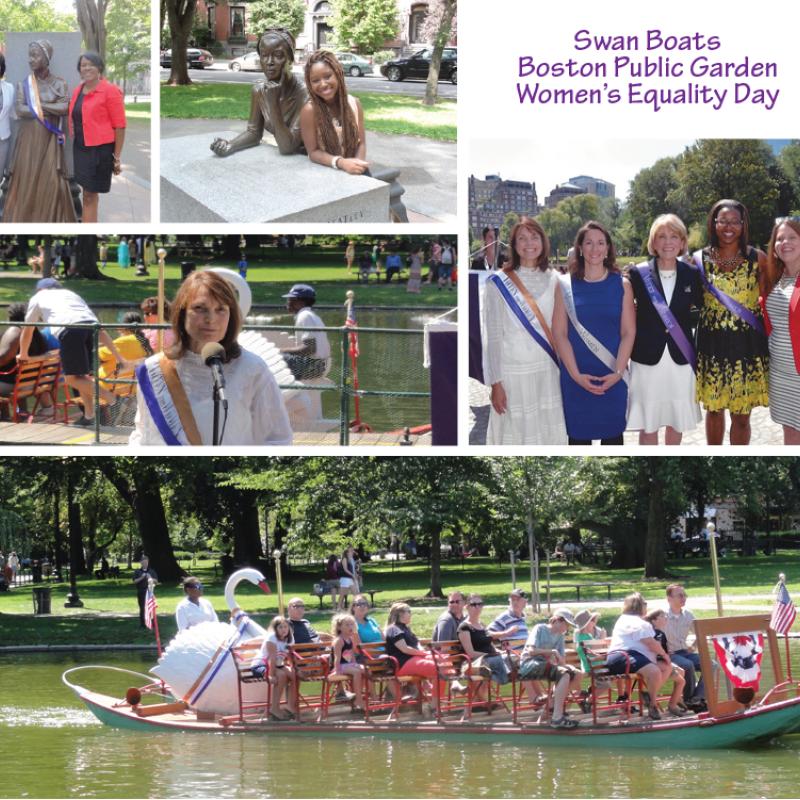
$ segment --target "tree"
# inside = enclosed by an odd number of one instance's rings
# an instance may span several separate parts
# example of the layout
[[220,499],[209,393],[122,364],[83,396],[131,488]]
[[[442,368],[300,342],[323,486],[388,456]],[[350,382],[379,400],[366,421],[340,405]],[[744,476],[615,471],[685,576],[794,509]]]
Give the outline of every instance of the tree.
[[332,13],[330,19],[330,24],[333,28],[335,41],[340,48],[355,48],[362,52],[372,53],[381,48],[386,40],[395,38],[399,30],[399,20],[396,0],[331,0]]
[[306,6],[303,0],[255,0],[249,4],[251,26],[259,36],[266,29],[270,27],[282,27],[288,29],[295,38],[303,29],[305,20]]
[[444,48],[450,39],[456,15],[457,0],[433,0],[429,5],[428,12],[423,30],[423,34],[427,40],[432,42],[433,46],[431,61],[427,78],[426,89],[423,105],[434,105],[438,97],[438,84],[441,62]]
[[98,266],[99,254],[97,235],[81,235],[77,237],[74,255],[74,263],[76,274],[83,278],[96,279],[101,280],[106,278],[100,271]]
[[97,52],[101,57],[105,58],[106,48],[106,30],[105,17],[108,7],[109,0],[75,0],[78,23],[82,34],[85,49]]
[[[47,0],[28,0],[24,2],[17,0],[0,0],[0,17],[3,31],[71,31],[76,29],[76,20],[74,15],[61,13],[55,10],[52,3]],[[0,33],[0,41],[4,35]]]
[[675,208],[668,204],[666,197],[678,187],[677,170],[678,158],[668,157],[657,160],[654,164],[639,171],[632,181],[627,199],[626,210],[632,224],[637,247],[641,253],[646,252],[646,244],[650,227],[654,219],[661,214],[671,212],[681,216],[685,209]]
[[775,216],[787,214],[789,209],[780,207],[780,183],[770,171],[776,160],[768,144],[759,140],[726,139],[722,140],[700,140],[685,151],[677,167],[677,187],[667,198],[670,204],[688,206],[690,222],[704,222],[709,209],[718,200],[724,198],[737,199],[748,208],[750,216],[750,239],[753,244],[764,245],[769,238]]
[[105,58],[108,76],[112,79],[121,83],[122,94],[126,94],[130,65],[149,64],[150,46],[150,3],[146,0],[128,0],[124,2],[113,2],[107,14],[107,54]]
[[786,177],[791,182],[796,200],[791,213],[798,213],[800,210],[800,140],[793,140],[782,149],[777,158],[778,162]]
[[193,23],[197,4],[197,0],[165,0],[166,10],[170,33],[171,51],[171,70],[167,85],[188,85],[193,84],[188,74],[188,68],[186,52]]

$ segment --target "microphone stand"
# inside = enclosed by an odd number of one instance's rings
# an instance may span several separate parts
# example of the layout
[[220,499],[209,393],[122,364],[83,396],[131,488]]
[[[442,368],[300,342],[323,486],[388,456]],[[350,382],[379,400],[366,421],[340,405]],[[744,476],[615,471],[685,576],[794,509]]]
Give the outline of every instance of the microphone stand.
[[497,271],[499,264],[500,245],[499,242],[499,230],[498,226],[494,226],[494,239],[495,237],[494,245],[493,266],[493,270]]
[[218,446],[221,444],[219,430],[220,405],[224,410],[227,417],[227,398],[222,397],[221,388],[216,381],[214,381],[213,390],[213,417],[212,446]]

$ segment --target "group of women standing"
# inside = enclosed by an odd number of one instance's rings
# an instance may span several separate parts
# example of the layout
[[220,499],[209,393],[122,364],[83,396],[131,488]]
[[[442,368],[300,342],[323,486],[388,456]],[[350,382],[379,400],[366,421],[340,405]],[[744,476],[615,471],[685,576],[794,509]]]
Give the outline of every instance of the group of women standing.
[[548,237],[536,219],[523,218],[511,231],[508,264],[488,278],[484,301],[485,375],[492,392],[487,444],[622,444],[624,430],[638,430],[640,444],[658,444],[659,429],[665,428],[665,443],[675,444],[701,420],[700,402],[705,410],[707,443],[723,443],[726,411],[730,412],[730,444],[749,444],[751,409],[769,404],[772,419],[783,426],[785,444],[800,442],[800,218],[777,219],[766,254],[749,245],[749,214],[744,204],[727,198],[714,204],[707,218],[707,247],[688,256],[686,227],[675,214],[661,215],[652,224],[648,242],[649,260],[621,274],[610,235],[600,223],[590,220],[578,232],[565,275],[550,267]]
[[[81,80],[70,96],[66,80],[51,73],[53,46],[49,40],[40,39],[30,43],[28,50],[29,76],[17,84],[12,113],[19,123],[13,156],[0,166],[3,172],[8,171],[2,213],[2,222],[76,222],[81,212],[73,198],[70,170],[67,165],[65,147],[67,127],[73,138],[73,167],[75,183],[83,189],[82,222],[98,222],[99,194],[109,192],[112,174],[119,174],[126,122],[122,92],[103,78],[104,61],[97,53],[84,52],[76,64]],[[12,96],[4,86],[2,93],[5,105]],[[6,68],[3,60],[0,78]]]

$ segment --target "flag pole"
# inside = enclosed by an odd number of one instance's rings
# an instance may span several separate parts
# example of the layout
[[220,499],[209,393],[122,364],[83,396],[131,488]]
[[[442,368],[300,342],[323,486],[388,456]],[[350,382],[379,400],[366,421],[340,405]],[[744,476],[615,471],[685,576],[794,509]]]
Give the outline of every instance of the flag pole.
[[[784,635],[786,654],[786,662],[787,678],[789,681],[793,681],[791,666],[790,641],[789,640],[789,630],[787,629]],[[778,583],[773,591],[775,594],[779,593],[781,588],[785,587],[786,575],[783,573],[779,573],[779,578]]]
[[[158,249],[157,254],[159,265],[158,273],[157,306],[157,320],[159,325],[163,325],[165,321],[165,263],[166,251],[163,247]],[[163,353],[164,345],[164,330],[160,327],[157,333],[158,351]]]
[[710,556],[715,589],[716,600],[718,615],[723,617],[723,609],[720,582],[719,568],[717,559],[716,540],[717,535],[716,530],[716,526],[712,521],[705,526],[708,533],[709,549]]

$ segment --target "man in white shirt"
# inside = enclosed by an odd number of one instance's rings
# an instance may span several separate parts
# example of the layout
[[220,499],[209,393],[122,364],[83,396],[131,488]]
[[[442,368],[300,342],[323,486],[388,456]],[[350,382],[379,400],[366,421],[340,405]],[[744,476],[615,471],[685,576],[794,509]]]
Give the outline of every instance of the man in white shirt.
[[211,603],[202,596],[203,585],[195,576],[188,576],[183,581],[183,588],[186,595],[176,608],[176,619],[179,632],[205,621],[218,621],[218,617]]
[[320,317],[313,312],[312,307],[316,300],[315,290],[309,285],[296,283],[284,297],[287,301],[286,308],[295,315],[295,320],[296,332],[297,345],[282,348],[287,364],[297,380],[307,380],[325,376],[329,370],[331,350],[325,330],[317,330],[325,327]]
[[11,136],[12,132],[11,121],[17,118],[15,108],[15,90],[13,85],[7,81],[3,80],[6,70],[6,64],[5,57],[0,52],[0,180],[7,168],[10,152]]
[[[50,277],[39,280],[36,285],[37,291],[29,302],[25,318],[25,322],[44,322],[49,325],[53,334],[58,339],[65,384],[79,394],[83,405],[83,415],[72,424],[85,427],[94,426],[94,401],[95,379],[92,374],[93,352],[93,332],[91,328],[75,328],[70,325],[98,323],[98,319],[83,299],[73,292],[63,288],[57,279]],[[116,360],[118,369],[125,370],[128,364],[117,349],[108,333],[102,329],[99,333],[99,342],[109,348]],[[18,360],[27,360],[34,327],[24,327],[20,339]],[[112,391],[99,387],[100,398],[112,405],[117,399]]]

